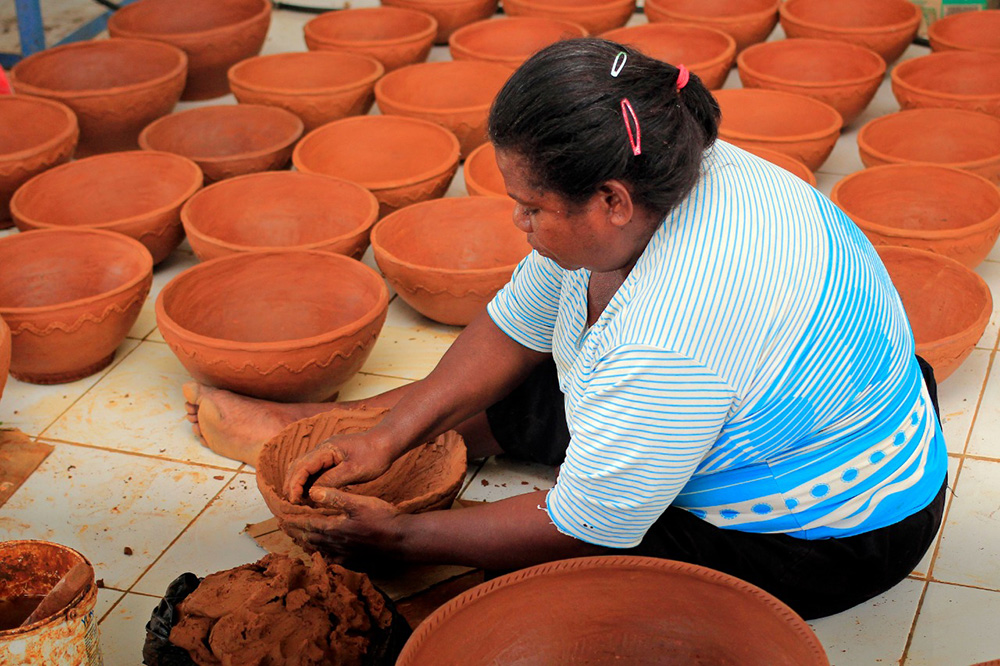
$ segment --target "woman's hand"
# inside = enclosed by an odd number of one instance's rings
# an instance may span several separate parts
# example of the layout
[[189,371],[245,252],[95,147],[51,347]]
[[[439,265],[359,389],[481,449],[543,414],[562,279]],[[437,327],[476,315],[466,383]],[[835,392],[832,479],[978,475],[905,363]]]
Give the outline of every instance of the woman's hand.
[[290,467],[285,479],[284,490],[285,496],[293,503],[301,503],[311,479],[315,479],[313,487],[335,488],[371,480],[383,474],[399,455],[372,430],[354,434],[334,436],[321,443],[318,447],[295,460]]

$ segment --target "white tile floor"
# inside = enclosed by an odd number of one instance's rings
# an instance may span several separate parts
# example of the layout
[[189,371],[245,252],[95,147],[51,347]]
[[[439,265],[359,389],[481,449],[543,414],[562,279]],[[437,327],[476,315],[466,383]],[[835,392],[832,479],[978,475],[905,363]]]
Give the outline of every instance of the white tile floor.
[[[202,575],[256,559],[264,553],[243,531],[245,524],[270,518],[249,471],[200,447],[184,421],[181,385],[188,377],[155,330],[152,305],[158,291],[173,275],[197,262],[186,243],[157,268],[152,295],[114,364],[100,374],[70,384],[42,387],[9,380],[0,408],[0,421],[55,445],[55,451],[0,511],[0,538],[40,538],[65,543],[89,555],[106,586],[98,598],[103,650],[108,666],[139,664],[144,625],[168,581],[187,569]],[[952,494],[939,541],[913,575],[881,597],[848,612],[812,623],[834,664],[964,665],[1000,657],[1000,416],[1000,369],[995,367],[1000,317],[1000,246],[977,271],[993,286],[997,307],[990,327],[962,368],[939,387],[950,461]],[[459,329],[431,323],[394,298],[378,344],[361,373],[343,387],[343,398],[358,398],[384,391],[425,375],[456,336]],[[471,472],[464,499],[491,500],[552,484],[552,470],[491,460]],[[857,129],[870,119],[898,110],[887,79],[866,112],[846,130],[817,178],[825,194],[841,177],[862,168],[856,146]],[[304,50],[301,28],[309,15],[278,11],[264,48],[267,53]],[[460,171],[448,194],[465,194]],[[928,50],[912,45],[903,59],[922,55]],[[436,47],[430,59],[448,59],[447,49]],[[735,69],[727,81],[727,88],[740,86]],[[234,102],[232,96],[206,103]]]

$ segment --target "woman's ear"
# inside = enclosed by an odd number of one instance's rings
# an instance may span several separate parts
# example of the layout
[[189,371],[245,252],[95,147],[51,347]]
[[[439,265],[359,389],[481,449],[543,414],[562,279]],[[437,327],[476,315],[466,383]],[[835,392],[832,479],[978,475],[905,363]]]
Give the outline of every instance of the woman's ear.
[[630,191],[624,183],[618,180],[608,180],[599,189],[599,194],[606,209],[608,221],[616,227],[623,227],[631,222],[635,211]]

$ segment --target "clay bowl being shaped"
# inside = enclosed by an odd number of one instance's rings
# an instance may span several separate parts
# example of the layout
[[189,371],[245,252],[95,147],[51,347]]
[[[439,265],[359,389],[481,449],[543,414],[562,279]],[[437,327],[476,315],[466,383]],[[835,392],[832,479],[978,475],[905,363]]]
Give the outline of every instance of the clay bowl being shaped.
[[179,216],[180,206],[202,186],[202,171],[189,159],[170,153],[147,151],[130,151],[96,156],[64,164],[37,175],[16,191],[11,201],[11,211],[18,228],[25,232],[34,229],[73,227],[110,230],[137,239],[150,250],[155,264],[165,259],[183,240],[183,230]]
[[621,28],[604,33],[601,37],[622,44],[630,46],[653,58],[673,64],[684,64],[690,71],[698,76],[706,87],[712,90],[721,88],[736,56],[736,44],[732,37],[720,30],[694,24],[649,23],[630,27]]
[[688,23],[702,25],[720,30],[732,36],[736,43],[737,53],[748,46],[765,40],[773,30],[778,21],[778,10],[781,0],[645,0],[645,12],[649,22]]
[[357,183],[372,192],[380,201],[380,217],[399,208],[418,202],[443,196],[457,169],[461,144],[452,132],[430,121],[402,116],[372,115],[342,119],[323,126],[307,135],[298,145],[293,153],[293,163],[299,171],[333,176]]
[[171,111],[179,99],[187,71],[188,61],[183,51],[169,45],[147,40],[109,39],[78,42],[50,48],[27,57],[14,66],[10,74],[12,86],[20,93],[48,98],[63,103],[74,111],[79,125],[78,157],[102,152],[137,149],[137,136],[146,125]]
[[488,197],[449,197],[413,205],[395,212],[378,222],[372,231],[371,242],[376,262],[388,281],[406,303],[428,318],[450,325],[466,325],[479,315],[498,290],[509,281],[515,267],[531,250],[524,233],[511,224],[515,203],[510,198]]
[[780,7],[780,22],[788,38],[805,38],[832,39],[849,42],[875,51],[889,64],[895,62],[914,38],[921,21],[921,13],[916,4],[907,0],[839,0],[832,2],[825,0],[787,0]]
[[503,5],[505,13],[515,17],[520,16],[546,18],[571,21],[579,24],[592,34],[597,34],[624,26],[635,11],[636,0],[504,0]]
[[204,262],[181,273],[164,287],[155,304],[157,323],[162,336],[183,365],[198,381],[242,394],[273,401],[320,402],[331,398],[342,383],[354,375],[366,360],[384,323],[388,302],[388,289],[376,271],[349,257],[326,252],[293,250],[241,253]]
[[237,253],[283,249],[316,250],[346,255],[359,260],[368,247],[370,231],[378,216],[378,201],[369,191],[354,183],[322,175],[293,172],[269,172],[244,176],[217,183],[196,193],[181,209],[181,219],[190,244],[196,255],[203,261]]
[[271,16],[270,0],[139,0],[114,12],[108,21],[108,30],[112,37],[139,37],[168,43],[185,51],[190,59],[182,100],[194,100],[214,98],[230,93],[226,72],[233,64],[259,53],[269,28]]
[[969,355],[988,325],[992,310],[992,298],[990,288],[982,278],[963,264],[942,255],[906,247],[880,246],[877,250],[901,298],[914,334],[917,353],[932,365],[937,382],[943,381],[954,372]]
[[800,38],[780,40],[753,45],[741,53],[737,60],[741,82],[745,88],[761,88],[796,93],[815,98],[835,108],[841,116],[845,125],[849,124],[868,106],[884,77],[886,66],[882,58],[869,49],[842,41]]
[[434,39],[435,44],[447,44],[449,37],[455,30],[471,23],[489,18],[497,11],[498,0],[382,0],[382,5],[422,11],[434,17],[438,24],[438,29]]
[[775,90],[742,88],[713,91],[722,111],[722,121],[719,127],[720,138],[744,148],[763,148],[783,153],[801,161],[814,173],[825,162],[840,135],[843,123],[840,114],[828,104],[807,96]]
[[969,51],[946,51],[904,61],[891,71],[892,90],[902,109],[937,107],[956,108],[981,112],[1000,117],[1000,54]]
[[981,51],[1000,54],[1000,10],[992,9],[973,12],[960,12],[933,22],[928,29],[928,36],[932,49],[936,52],[950,50],[960,50]]
[[10,329],[1,316],[0,319],[0,398],[2,398],[3,392],[9,372],[11,357],[12,341]]
[[655,664],[738,664],[742,666],[829,666],[821,644],[807,623],[784,603],[754,585],[706,567],[659,558],[613,555],[556,561],[513,572],[479,585],[438,608],[419,625],[401,653],[396,666],[426,666],[450,663],[481,664],[520,663],[545,664]]
[[384,114],[419,118],[436,123],[452,131],[459,140],[463,157],[487,141],[486,128],[490,106],[511,73],[509,68],[500,64],[481,61],[449,61],[410,65],[389,73],[375,84],[375,94],[380,111]]
[[875,245],[895,245],[932,251],[954,259],[973,269],[988,255],[1000,233],[1000,190],[991,182],[967,171],[929,164],[906,164],[873,167],[847,176],[835,185],[830,196],[832,201],[849,215]]
[[349,116],[368,114],[374,101],[374,84],[386,71],[379,61],[370,56],[338,51],[311,51],[258,56],[234,65],[229,72],[230,87],[240,104],[263,104],[282,108],[295,114],[303,121],[307,132],[323,124]]
[[0,315],[12,331],[11,375],[23,381],[40,384],[54,384],[74,381],[92,375],[110,364],[117,349],[136,320],[151,286],[153,261],[145,247],[133,239],[107,231],[80,229],[37,230],[0,238]]
[[326,50],[345,51],[373,56],[381,62],[387,72],[405,65],[423,62],[428,56],[438,29],[437,21],[431,15],[421,11],[396,7],[377,7],[373,8],[353,9],[326,12],[309,21],[304,27],[305,40],[309,50]]
[[294,145],[303,134],[304,126],[300,118],[291,112],[272,106],[243,104],[235,105],[230,104],[196,108],[172,114],[155,121],[142,131],[139,138],[140,147],[146,150],[170,152],[189,158],[202,169],[206,183],[257,172],[284,168],[289,162]]
[[783,153],[754,146],[745,149],[767,161],[788,171],[797,176],[814,187],[817,187],[817,181],[815,176],[804,163]]
[[482,60],[499,63],[515,69],[536,52],[557,41],[587,36],[588,32],[584,27],[571,21],[531,17],[513,17],[486,20],[473,23],[455,31],[449,39],[449,50],[454,60]]
[[463,165],[463,175],[468,194],[474,196],[488,196],[507,197],[506,186],[502,174],[497,166],[495,149],[491,143],[486,143],[469,154]]

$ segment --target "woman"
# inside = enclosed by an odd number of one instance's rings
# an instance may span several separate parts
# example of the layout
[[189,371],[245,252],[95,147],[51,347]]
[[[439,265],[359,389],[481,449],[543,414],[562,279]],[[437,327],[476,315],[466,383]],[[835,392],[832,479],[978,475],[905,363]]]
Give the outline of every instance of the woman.
[[[534,248],[482,316],[469,325],[428,378],[368,403],[394,406],[380,425],[365,433],[333,438],[292,466],[287,494],[342,508],[343,516],[313,521],[288,517],[284,529],[300,541],[346,557],[377,556],[508,569],[566,557],[625,552],[689,561],[727,572],[766,588],[808,618],[839,612],[889,589],[911,571],[932,541],[940,523],[946,472],[944,440],[933,410],[933,374],[919,362],[902,305],[876,253],[855,226],[823,196],[790,174],[716,139],[719,108],[696,76],[603,39],[560,41],[534,56],[512,76],[493,104],[489,129],[509,194],[517,203],[514,222]],[[375,477],[403,452],[451,427],[463,433],[473,455],[507,454],[561,465],[555,488],[462,510],[400,516],[386,502],[339,493],[334,487]],[[282,407],[254,404],[255,415],[269,422],[256,433],[327,408],[321,405]],[[224,398],[208,398],[191,390],[192,418],[206,435],[208,403],[217,411]],[[332,488],[308,485],[320,472]]]

